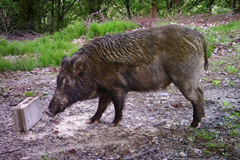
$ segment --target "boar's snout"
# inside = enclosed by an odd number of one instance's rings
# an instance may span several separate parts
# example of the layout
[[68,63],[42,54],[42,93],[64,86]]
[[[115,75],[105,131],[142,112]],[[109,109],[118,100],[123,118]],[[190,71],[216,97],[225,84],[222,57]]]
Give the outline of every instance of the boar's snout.
[[45,113],[49,116],[53,118],[59,111],[60,113],[60,110],[58,106],[57,102],[53,97],[52,100],[51,100],[48,108],[46,112]]
[[55,114],[48,110],[44,112],[50,117],[52,118],[56,115]]
[[59,113],[64,111],[67,107],[68,106],[69,106],[67,98],[62,97],[60,98],[59,98],[60,96],[56,95],[58,94],[54,94],[53,97],[50,102],[48,109],[45,113],[49,116],[53,118],[55,115]]

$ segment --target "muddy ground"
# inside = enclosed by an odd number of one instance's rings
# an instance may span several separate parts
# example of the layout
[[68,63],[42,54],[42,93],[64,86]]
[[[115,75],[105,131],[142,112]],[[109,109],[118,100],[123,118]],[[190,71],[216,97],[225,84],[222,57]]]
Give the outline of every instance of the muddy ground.
[[[33,96],[41,96],[42,111],[46,109],[56,86],[56,78],[59,68],[49,68],[37,69],[31,72],[23,72],[21,71],[0,73],[0,159],[20,159],[24,160],[33,159],[165,159],[240,159],[240,135],[232,136],[229,132],[230,128],[226,125],[228,113],[235,112],[240,113],[240,72],[229,73],[226,66],[234,66],[239,69],[240,56],[238,51],[240,43],[235,38],[232,42],[225,44],[219,44],[209,60],[210,66],[207,71],[201,70],[200,72],[201,78],[200,83],[205,93],[205,102],[204,106],[206,115],[202,122],[201,128],[198,131],[188,127],[192,120],[192,108],[190,103],[182,95],[175,86],[171,84],[167,89],[154,92],[140,93],[132,92],[128,94],[122,120],[119,126],[115,127],[110,126],[114,116],[114,111],[112,103],[103,115],[101,124],[87,124],[88,119],[94,114],[97,108],[98,99],[90,100],[76,103],[63,112],[52,119],[44,115],[40,121],[27,132],[15,132],[13,118],[11,109],[16,105],[27,97],[26,94],[33,90]],[[199,132],[208,132],[215,133],[210,141],[197,136]],[[223,143],[226,145],[212,148],[208,146],[208,142],[213,142],[218,145]],[[213,80],[219,81],[219,84],[213,83]],[[229,105],[223,105],[225,101]]]

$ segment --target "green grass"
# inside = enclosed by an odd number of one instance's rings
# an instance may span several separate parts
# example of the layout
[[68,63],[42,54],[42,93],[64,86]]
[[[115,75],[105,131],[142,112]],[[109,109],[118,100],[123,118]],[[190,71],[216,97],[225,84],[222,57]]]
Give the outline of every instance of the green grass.
[[122,33],[128,30],[131,30],[138,27],[139,26],[135,23],[128,21],[119,21],[115,20],[117,21],[111,21],[101,24],[96,23],[96,22],[91,24],[89,28],[89,30],[87,34],[88,36],[88,38],[92,38],[105,35],[105,34],[112,33]]
[[228,33],[232,31],[233,30],[239,30],[240,26],[240,21],[232,21],[232,22],[226,25],[221,25],[214,27],[210,28],[214,31],[225,33]]
[[[138,27],[138,24],[128,21],[119,21],[110,21],[102,24],[94,23],[91,24],[87,30],[82,22],[77,22],[60,31],[56,32],[52,35],[46,35],[42,37],[32,41],[16,41],[10,42],[4,39],[0,39],[0,72],[7,70],[31,70],[38,67],[56,66],[60,65],[63,56],[66,55],[70,56],[79,49],[75,45],[71,43],[72,40],[83,36],[89,40],[95,37],[102,36],[109,33],[121,33]],[[235,36],[236,30],[240,28],[240,21],[235,21],[237,22],[232,22],[226,25],[222,25],[214,27],[204,30],[197,28],[195,28],[204,34],[208,43],[208,56],[210,57],[213,51],[219,43],[227,43],[231,42],[231,38],[229,37],[229,33]],[[231,68],[229,67],[225,69],[232,73],[236,73],[239,68]],[[5,59],[7,55],[9,59]]]
[[27,97],[33,96],[34,92],[33,91],[29,91],[25,93],[25,96],[29,96]]
[[79,49],[75,45],[71,43],[72,40],[80,37],[81,36],[86,35],[88,40],[95,37],[104,35],[108,33],[121,33],[127,30],[131,30],[139,26],[133,22],[123,21],[112,21],[101,24],[95,23],[91,24],[89,29],[86,29],[83,22],[77,22],[60,31],[56,32],[52,35],[47,35],[32,41],[14,41],[10,42],[4,39],[0,39],[0,72],[7,70],[13,70],[11,71],[20,70],[27,70],[29,71],[35,68],[39,67],[56,66],[60,65],[62,58],[66,55],[71,55]]
[[234,21],[226,25],[221,25],[209,28],[205,30],[202,30],[200,29],[201,32],[204,32],[205,37],[208,44],[208,52],[210,58],[211,54],[217,46],[219,44],[224,44],[232,42],[230,35],[234,37],[235,37],[237,33],[236,30],[239,30],[240,26],[240,21]]
[[207,35],[207,41],[210,43],[216,43],[231,42],[231,39],[229,35],[236,36],[236,30],[239,30],[240,26],[240,21],[234,21],[226,25],[221,25],[213,27],[212,26],[209,30],[208,28]]
[[237,72],[240,70],[235,67],[236,66],[229,65],[228,65],[224,68],[228,73],[233,74],[237,73]]
[[228,156],[233,152],[235,146],[235,151],[239,145],[238,143],[227,141],[230,139],[235,140],[233,141],[239,142],[240,140],[240,114],[239,112],[235,110],[235,106],[233,106],[233,104],[229,102],[223,101],[222,106],[225,108],[226,114],[224,114],[222,122],[218,124],[219,126],[202,129],[195,129],[189,132],[188,139],[191,143],[198,144],[198,147],[200,147],[204,148],[204,154],[213,154],[217,152],[222,154],[227,157]]

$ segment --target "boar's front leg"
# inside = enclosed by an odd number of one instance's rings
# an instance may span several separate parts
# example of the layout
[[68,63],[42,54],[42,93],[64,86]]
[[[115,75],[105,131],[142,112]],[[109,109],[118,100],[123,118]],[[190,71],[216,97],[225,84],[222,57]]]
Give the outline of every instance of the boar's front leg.
[[122,119],[122,111],[124,107],[125,100],[127,95],[127,92],[125,91],[116,91],[118,92],[114,93],[111,95],[115,110],[115,117],[112,123],[113,123],[113,126],[117,126],[118,124]]
[[89,123],[94,123],[95,121],[99,121],[99,120],[101,117],[103,113],[104,112],[111,101],[111,97],[107,94],[108,95],[101,95],[99,98],[98,108],[97,111],[94,116],[90,119]]

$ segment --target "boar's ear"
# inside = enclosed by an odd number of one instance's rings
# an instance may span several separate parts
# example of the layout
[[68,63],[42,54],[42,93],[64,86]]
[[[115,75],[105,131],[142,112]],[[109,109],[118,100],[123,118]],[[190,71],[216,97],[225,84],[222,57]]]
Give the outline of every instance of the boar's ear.
[[81,56],[75,61],[74,65],[73,69],[74,67],[74,72],[78,75],[82,73],[84,69],[84,62],[85,60],[83,56]]
[[68,65],[68,60],[67,56],[64,56],[63,60],[62,58],[61,66],[61,70],[66,70]]

